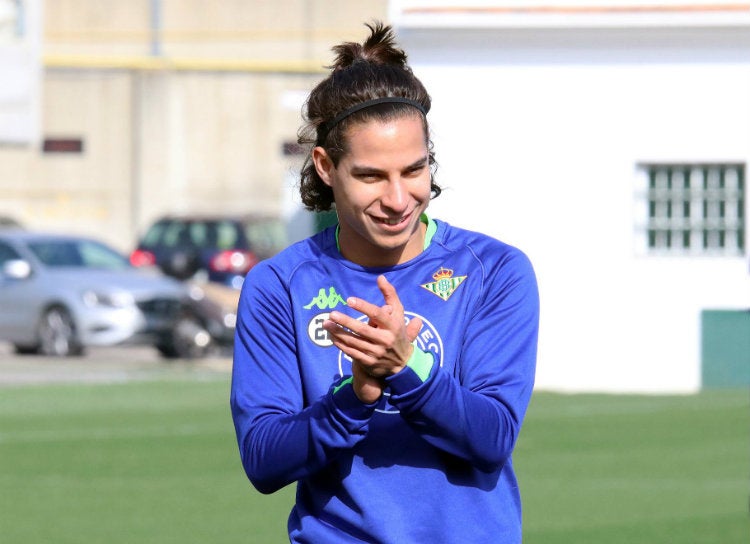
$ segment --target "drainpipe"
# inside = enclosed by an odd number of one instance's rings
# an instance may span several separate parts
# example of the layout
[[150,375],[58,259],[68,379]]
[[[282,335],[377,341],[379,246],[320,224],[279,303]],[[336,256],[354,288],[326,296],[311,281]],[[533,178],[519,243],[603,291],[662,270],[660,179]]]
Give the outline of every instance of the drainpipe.
[[150,25],[151,47],[151,55],[155,57],[161,56],[162,52],[161,47],[162,15],[162,4],[161,0],[150,0]]

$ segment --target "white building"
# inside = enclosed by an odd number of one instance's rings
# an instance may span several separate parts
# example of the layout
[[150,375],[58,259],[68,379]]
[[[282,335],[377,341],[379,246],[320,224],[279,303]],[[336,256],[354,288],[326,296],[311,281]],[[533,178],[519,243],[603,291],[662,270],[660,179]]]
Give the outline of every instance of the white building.
[[734,344],[732,365],[750,365],[750,288],[747,165],[750,160],[750,2],[718,2],[673,2],[484,2],[392,1],[390,16],[413,67],[434,98],[430,119],[444,194],[432,204],[432,214],[461,226],[483,231],[526,250],[536,267],[542,303],[537,386],[545,390],[647,392],[692,392],[702,387],[702,313],[706,310],[733,310],[739,325],[726,341]]

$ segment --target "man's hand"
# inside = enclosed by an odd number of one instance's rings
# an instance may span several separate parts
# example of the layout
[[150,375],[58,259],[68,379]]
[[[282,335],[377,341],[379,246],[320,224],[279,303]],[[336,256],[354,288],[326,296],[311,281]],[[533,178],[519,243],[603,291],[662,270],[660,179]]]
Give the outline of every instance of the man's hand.
[[372,403],[380,397],[384,388],[383,378],[399,372],[406,365],[413,351],[412,343],[416,338],[422,326],[421,319],[415,318],[405,323],[403,306],[394,287],[381,274],[376,281],[386,304],[379,306],[358,298],[350,297],[347,301],[348,306],[361,312],[369,318],[368,322],[361,321],[340,312],[331,312],[329,319],[323,325],[330,335],[334,345],[353,360],[353,385],[358,398],[366,403]]

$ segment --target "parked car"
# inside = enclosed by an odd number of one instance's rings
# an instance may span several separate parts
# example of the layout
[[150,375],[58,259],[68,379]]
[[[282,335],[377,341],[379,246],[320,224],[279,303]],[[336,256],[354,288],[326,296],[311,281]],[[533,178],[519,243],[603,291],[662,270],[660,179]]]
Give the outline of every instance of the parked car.
[[197,337],[183,334],[177,326],[182,318],[190,312],[188,287],[180,282],[154,271],[140,270],[130,265],[126,257],[100,241],[84,237],[38,233],[20,230],[1,230],[0,235],[0,341],[12,342],[17,352],[61,356],[82,354],[86,347],[134,343],[154,345],[166,358],[189,356]]
[[259,261],[276,253],[286,245],[286,232],[284,224],[276,218],[255,216],[231,217],[217,216],[171,216],[161,218],[149,227],[130,256],[131,263],[136,266],[157,266],[165,273],[181,280],[193,279],[202,282],[209,281],[239,289],[248,271]]
[[0,229],[22,229],[24,228],[22,224],[14,218],[9,216],[4,215],[0,215]]
[[181,315],[178,324],[180,338],[192,338],[187,344],[184,351],[194,358],[202,357],[212,352],[221,352],[233,346],[240,290],[214,282],[189,282],[189,300],[187,308]]

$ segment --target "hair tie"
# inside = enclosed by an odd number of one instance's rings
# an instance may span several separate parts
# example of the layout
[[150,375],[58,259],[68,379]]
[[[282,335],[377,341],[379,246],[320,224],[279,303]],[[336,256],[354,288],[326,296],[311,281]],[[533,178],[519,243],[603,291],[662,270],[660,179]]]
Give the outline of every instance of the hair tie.
[[421,103],[411,99],[400,97],[383,97],[365,101],[355,105],[342,111],[329,121],[320,125],[317,145],[322,145],[325,141],[330,131],[343,120],[353,114],[363,109],[385,103],[401,103],[409,105],[419,110],[425,117],[427,112]]

